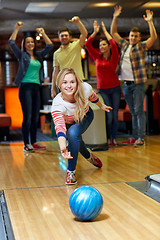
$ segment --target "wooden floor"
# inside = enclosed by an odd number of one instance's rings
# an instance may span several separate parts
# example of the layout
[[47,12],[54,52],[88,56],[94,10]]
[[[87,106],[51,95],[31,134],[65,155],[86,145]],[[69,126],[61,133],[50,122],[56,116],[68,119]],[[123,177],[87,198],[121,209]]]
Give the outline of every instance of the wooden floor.
[[[66,186],[65,182],[67,163],[60,155],[58,146],[56,141],[43,142],[47,147],[47,151],[27,154],[23,153],[23,143],[0,144],[0,189],[4,191],[10,215],[12,226],[16,240],[83,240],[156,240],[160,239],[160,204],[127,184],[127,182],[131,182],[144,181],[145,176],[152,174],[160,173],[160,136],[150,136],[146,138],[146,145],[141,147],[135,148],[132,146],[120,146],[116,148],[111,148],[107,151],[94,152],[103,162],[103,169],[97,169],[81,156],[79,156],[78,161],[77,172],[78,184],[73,186]],[[81,222],[76,220],[70,211],[68,201],[73,190],[82,185],[90,185],[98,189],[102,195],[104,202],[103,208],[101,213],[95,220],[88,222]],[[119,143],[123,139],[118,139]]]

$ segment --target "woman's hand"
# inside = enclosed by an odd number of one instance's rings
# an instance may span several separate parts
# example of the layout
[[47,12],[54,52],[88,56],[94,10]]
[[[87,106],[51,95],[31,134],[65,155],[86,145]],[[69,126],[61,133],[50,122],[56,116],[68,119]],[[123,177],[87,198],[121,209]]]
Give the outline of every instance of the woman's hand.
[[10,37],[10,40],[14,40],[15,41],[17,37],[17,35],[19,31],[19,29],[23,26],[23,22],[19,21],[15,23],[17,24],[16,25],[14,30]]
[[66,138],[64,136],[60,136],[59,138],[58,136],[58,141],[61,153],[62,157],[66,159],[72,159],[73,157],[72,158],[70,151],[69,153],[66,145]]
[[72,159],[73,157],[72,158],[70,151],[69,153],[67,149],[63,149],[62,151],[61,149],[61,154],[64,159]]
[[112,110],[112,107],[108,106],[104,104],[102,104],[100,108],[105,111],[107,112],[111,112],[109,111]]
[[23,26],[23,22],[20,22],[20,21],[16,23],[16,27],[19,28],[21,28]]
[[102,29],[104,33],[104,35],[107,31],[103,21],[101,22],[102,28]]
[[99,31],[100,26],[98,24],[97,26],[97,21],[95,20],[93,24],[94,32],[96,35]]

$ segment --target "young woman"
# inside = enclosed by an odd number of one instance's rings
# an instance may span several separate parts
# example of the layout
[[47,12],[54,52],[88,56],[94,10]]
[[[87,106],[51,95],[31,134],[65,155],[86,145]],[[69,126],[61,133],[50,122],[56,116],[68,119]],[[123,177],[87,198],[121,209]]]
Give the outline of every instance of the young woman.
[[[82,82],[77,76],[74,70],[70,68],[64,68],[58,75],[56,84],[59,88],[61,92],[54,98],[51,109],[51,112],[55,126],[56,134],[57,132],[58,141],[61,153],[63,158],[68,159],[68,166],[66,184],[74,184],[77,182],[75,172],[77,161],[79,151],[83,156],[85,158],[95,166],[101,168],[103,163],[98,158],[88,151],[82,139],[82,135],[87,129],[91,123],[93,119],[93,110],[89,106],[89,101],[94,103],[103,110],[109,112],[111,108],[100,102],[97,96],[90,85],[86,82]],[[66,142],[66,138],[68,141],[68,148]]]
[[92,44],[93,40],[99,31],[100,26],[97,25],[97,21],[94,21],[93,28],[94,26],[94,31],[88,39],[85,45],[90,55],[94,60],[96,65],[97,83],[97,88],[100,94],[101,94],[105,104],[111,106],[114,110],[106,113],[106,123],[107,133],[108,145],[111,146],[117,146],[116,138],[118,125],[118,112],[120,101],[121,95],[121,91],[120,82],[116,74],[116,68],[118,63],[119,57],[118,49],[115,42],[114,41],[111,36],[107,31],[102,21],[102,28],[106,39],[101,39],[99,45],[99,51],[92,46]]
[[[20,28],[23,26],[23,22],[17,22],[14,30],[9,40],[9,44],[19,63],[19,67],[15,81],[16,85],[19,86],[19,98],[21,103],[23,115],[22,132],[24,142],[24,146],[23,150],[26,152],[32,152],[36,149],[40,150],[44,150],[46,148],[36,142],[37,125],[39,120],[40,100],[40,84],[43,80],[43,73],[42,62],[45,55],[48,54],[53,47],[53,45],[51,41],[45,33],[44,28],[37,28],[36,31],[41,34],[47,46],[41,51],[36,51],[36,43],[32,33],[28,32],[24,37],[23,42],[23,48],[22,52],[15,43],[16,38]],[[30,135],[30,141],[28,140]]]

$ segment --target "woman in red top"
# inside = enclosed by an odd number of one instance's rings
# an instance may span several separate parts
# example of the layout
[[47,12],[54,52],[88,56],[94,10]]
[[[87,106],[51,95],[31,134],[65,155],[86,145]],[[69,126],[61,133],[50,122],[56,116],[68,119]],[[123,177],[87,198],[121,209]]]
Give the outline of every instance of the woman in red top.
[[99,31],[100,26],[97,25],[97,21],[94,21],[93,28],[94,26],[94,31],[88,39],[85,45],[90,55],[94,60],[96,65],[97,84],[97,88],[100,94],[101,94],[105,104],[110,106],[114,109],[111,111],[106,113],[106,123],[107,133],[108,145],[111,146],[117,146],[116,139],[117,132],[118,126],[118,112],[120,101],[121,95],[121,91],[120,82],[116,74],[116,70],[119,58],[119,54],[117,46],[113,39],[106,29],[104,24],[102,21],[102,28],[105,35],[106,39],[101,39],[99,45],[99,51],[92,46],[92,44],[93,40]]

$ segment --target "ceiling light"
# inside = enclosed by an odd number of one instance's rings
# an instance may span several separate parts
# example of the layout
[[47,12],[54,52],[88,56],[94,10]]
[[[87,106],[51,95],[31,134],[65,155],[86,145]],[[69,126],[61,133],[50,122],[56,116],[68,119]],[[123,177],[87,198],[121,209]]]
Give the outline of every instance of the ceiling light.
[[142,6],[142,7],[147,8],[156,8],[160,7],[160,2],[148,2],[143,5]]
[[106,2],[102,2],[100,3],[94,3],[89,5],[89,7],[108,7],[113,6],[116,4],[114,3]]
[[38,2],[40,3],[36,2],[31,2],[33,3],[29,3],[25,10],[25,12],[38,12],[36,13],[41,12],[53,12],[53,11],[56,7],[58,4],[58,2],[53,2],[55,3],[49,2],[44,2],[46,3]]

